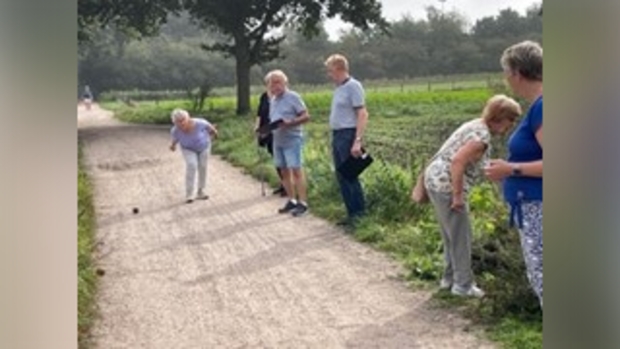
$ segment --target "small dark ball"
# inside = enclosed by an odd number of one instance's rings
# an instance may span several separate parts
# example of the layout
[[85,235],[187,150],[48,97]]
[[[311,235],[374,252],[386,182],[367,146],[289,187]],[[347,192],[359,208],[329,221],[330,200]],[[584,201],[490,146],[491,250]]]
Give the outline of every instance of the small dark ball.
[[133,214],[138,214],[139,213],[139,209],[136,207],[134,207],[132,211],[133,211]]
[[101,276],[105,275],[105,270],[99,268],[96,270],[96,274],[99,276]]

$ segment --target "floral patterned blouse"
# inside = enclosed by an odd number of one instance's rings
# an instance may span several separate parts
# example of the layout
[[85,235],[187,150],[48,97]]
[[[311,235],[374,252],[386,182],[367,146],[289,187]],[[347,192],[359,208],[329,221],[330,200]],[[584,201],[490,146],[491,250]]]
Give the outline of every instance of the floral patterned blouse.
[[454,156],[462,146],[472,140],[481,142],[487,145],[486,150],[481,160],[476,163],[471,163],[467,165],[464,173],[464,191],[468,193],[475,180],[481,173],[482,166],[489,158],[491,147],[490,141],[491,137],[488,127],[481,118],[478,118],[467,122],[461,125],[446,141],[442,146],[433,160],[428,165],[425,171],[425,187],[429,190],[437,192],[452,193],[451,172],[450,168],[452,160]]

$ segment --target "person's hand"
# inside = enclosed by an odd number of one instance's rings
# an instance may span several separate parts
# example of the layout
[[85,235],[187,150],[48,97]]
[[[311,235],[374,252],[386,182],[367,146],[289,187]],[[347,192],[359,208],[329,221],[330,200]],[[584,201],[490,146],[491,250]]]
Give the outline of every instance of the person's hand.
[[351,149],[351,155],[356,158],[360,157],[362,154],[362,146],[361,142],[357,141],[355,141]]
[[293,125],[293,120],[291,119],[282,119],[282,122],[281,127],[289,127]]
[[485,176],[489,179],[493,181],[500,181],[505,178],[511,175],[512,169],[509,163],[504,160],[498,159],[490,160],[487,165],[484,169]]
[[453,194],[452,197],[451,209],[460,212],[464,210],[465,204],[464,199],[462,194]]
[[260,140],[261,139],[265,138],[265,135],[259,132],[260,128],[258,125],[256,126],[255,126],[253,130],[253,134],[256,138]]
[[174,152],[176,149],[176,144],[171,144],[169,148],[170,150]]

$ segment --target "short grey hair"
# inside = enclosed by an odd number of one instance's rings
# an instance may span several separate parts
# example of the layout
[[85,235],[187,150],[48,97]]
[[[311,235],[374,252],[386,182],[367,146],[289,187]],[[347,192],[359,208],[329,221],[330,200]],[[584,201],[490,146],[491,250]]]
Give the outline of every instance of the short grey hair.
[[542,81],[543,79],[542,71],[543,67],[543,51],[541,45],[533,41],[527,40],[511,46],[504,51],[500,60],[500,64],[505,71],[514,72],[518,73],[525,78],[532,81]]
[[186,118],[189,118],[189,114],[186,110],[178,108],[175,108],[171,113],[171,119],[173,123],[177,123],[176,122]]
[[288,84],[288,78],[286,74],[281,70],[273,70],[269,72],[268,72],[265,77],[264,79],[266,84],[269,84],[274,77],[281,78],[285,84]]

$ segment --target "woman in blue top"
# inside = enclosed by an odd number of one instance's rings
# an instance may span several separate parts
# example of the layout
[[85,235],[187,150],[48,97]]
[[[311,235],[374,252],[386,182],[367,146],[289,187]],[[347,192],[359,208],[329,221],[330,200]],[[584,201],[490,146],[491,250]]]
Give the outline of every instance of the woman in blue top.
[[214,125],[202,118],[191,118],[188,112],[182,109],[174,109],[171,114],[171,118],[174,125],[171,130],[171,135],[172,141],[170,147],[170,151],[175,151],[177,143],[181,145],[181,150],[186,163],[186,203],[192,203],[194,199],[194,190],[196,175],[198,171],[198,188],[197,199],[209,199],[204,191],[206,183],[207,161],[210,152],[211,138],[217,136],[217,130]]
[[500,61],[504,71],[506,82],[515,94],[527,100],[531,105],[526,115],[513,132],[508,141],[508,160],[491,160],[485,170],[485,174],[489,179],[497,181],[503,180],[504,197],[511,207],[510,220],[511,226],[516,224],[520,233],[521,243],[529,281],[539,299],[541,307],[543,303],[543,243],[542,220],[542,178],[543,174],[542,123],[543,109],[542,48],[537,42],[525,41],[505,49]]

